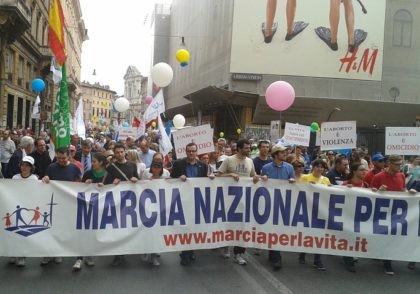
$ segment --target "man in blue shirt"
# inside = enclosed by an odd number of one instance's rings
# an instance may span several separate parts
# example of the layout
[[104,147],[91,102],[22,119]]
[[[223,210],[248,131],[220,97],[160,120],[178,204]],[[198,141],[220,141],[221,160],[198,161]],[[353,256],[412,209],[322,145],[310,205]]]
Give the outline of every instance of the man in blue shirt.
[[262,167],[266,164],[272,162],[272,160],[270,156],[269,157],[270,143],[268,140],[260,140],[258,144],[259,153],[258,156],[253,159],[255,171],[260,176]]
[[[286,157],[287,153],[287,148],[281,145],[276,145],[272,147],[271,154],[273,162],[264,165],[261,171],[262,180],[273,179],[280,179],[287,180],[291,183],[295,183],[295,176],[294,169],[292,165],[284,161]],[[274,272],[280,270],[282,266],[281,257],[280,251],[269,250],[269,260],[272,264]]]

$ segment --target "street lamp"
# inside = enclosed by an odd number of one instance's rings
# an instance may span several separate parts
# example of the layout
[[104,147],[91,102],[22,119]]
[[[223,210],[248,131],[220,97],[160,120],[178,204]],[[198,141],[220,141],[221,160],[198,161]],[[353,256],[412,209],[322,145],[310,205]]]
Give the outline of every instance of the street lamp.
[[330,119],[332,115],[335,111],[341,111],[342,109],[338,107],[334,107],[330,112],[326,120],[327,123]]

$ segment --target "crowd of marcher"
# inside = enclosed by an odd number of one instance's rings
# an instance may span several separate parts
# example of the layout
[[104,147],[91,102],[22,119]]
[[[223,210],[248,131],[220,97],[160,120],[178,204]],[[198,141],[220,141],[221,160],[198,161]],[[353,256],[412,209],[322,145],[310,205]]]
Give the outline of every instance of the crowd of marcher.
[[[52,180],[91,183],[102,185],[112,184],[116,185],[122,181],[129,181],[135,183],[139,180],[178,178],[183,181],[195,177],[231,177],[237,181],[242,177],[252,178],[254,183],[271,178],[287,180],[291,183],[302,182],[324,185],[344,185],[348,187],[358,187],[380,191],[395,191],[413,193],[420,192],[420,155],[410,157],[405,164],[401,156],[393,155],[386,157],[379,153],[371,155],[367,149],[359,148],[347,154],[340,154],[333,151],[321,151],[316,147],[310,155],[306,147],[274,144],[267,140],[240,139],[230,143],[223,138],[215,138],[214,143],[215,148],[213,152],[198,155],[198,149],[196,143],[191,143],[186,146],[186,158],[175,159],[172,152],[164,156],[159,150],[156,138],[146,135],[137,139],[130,137],[115,142],[113,134],[99,133],[83,140],[76,135],[71,136],[71,146],[55,149],[55,157],[51,156],[49,148],[51,141],[47,132],[41,132],[38,137],[34,137],[29,130],[18,131],[0,130],[0,145],[1,177],[22,180],[42,180],[45,184]],[[236,246],[232,250],[228,247],[220,248],[220,254],[226,258],[230,258],[232,252],[234,261],[240,265],[246,265],[245,248]],[[268,257],[274,271],[281,269],[282,263],[280,251],[269,250]],[[188,267],[196,258],[195,251],[181,251],[180,264]],[[72,270],[79,271],[84,263],[89,266],[94,266],[94,258],[78,256]],[[160,253],[142,255],[143,260],[155,266],[160,266]],[[356,271],[355,264],[356,260],[352,257],[343,257],[344,265],[351,273]],[[324,271],[326,268],[322,261],[322,255],[315,253],[313,264],[316,269]],[[61,263],[62,257],[43,257],[40,264],[46,267],[50,262]],[[25,266],[25,257],[16,257],[8,260],[20,267]],[[384,260],[385,274],[394,275],[391,261]],[[125,256],[119,255],[114,257],[112,265],[117,266],[125,262]],[[299,253],[297,262],[306,264],[306,253]],[[254,249],[253,254],[261,254],[261,250]],[[409,263],[408,268],[414,269],[415,263]]]

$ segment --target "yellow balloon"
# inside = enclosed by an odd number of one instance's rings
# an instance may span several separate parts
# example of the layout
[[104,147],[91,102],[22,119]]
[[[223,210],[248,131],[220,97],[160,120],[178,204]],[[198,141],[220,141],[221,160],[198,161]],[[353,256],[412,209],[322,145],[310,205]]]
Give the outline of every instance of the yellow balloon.
[[223,138],[224,136],[224,132],[220,132],[219,135],[220,138]]
[[154,129],[156,126],[156,122],[154,120],[151,124],[151,125]]
[[176,53],[176,60],[181,63],[188,62],[190,58],[190,53],[185,49],[179,49]]
[[237,132],[238,135],[241,134],[241,129],[239,128],[238,127]]

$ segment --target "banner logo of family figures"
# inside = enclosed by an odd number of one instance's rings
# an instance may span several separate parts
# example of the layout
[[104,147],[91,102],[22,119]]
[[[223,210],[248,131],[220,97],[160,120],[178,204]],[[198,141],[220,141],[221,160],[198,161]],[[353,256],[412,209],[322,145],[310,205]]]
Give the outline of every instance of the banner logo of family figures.
[[[50,203],[47,203],[46,206],[49,206],[49,214],[47,211],[41,212],[39,207],[34,208],[28,208],[17,205],[15,210],[11,213],[7,212],[4,218],[5,222],[5,230],[27,237],[52,227],[53,213],[53,206],[58,204],[53,202],[53,194],[52,194]],[[26,210],[26,213],[21,213]],[[15,221],[13,224],[13,219]]]

